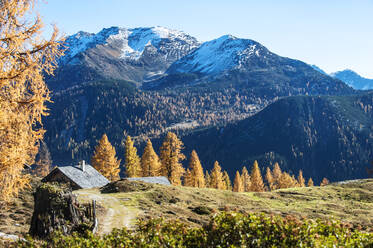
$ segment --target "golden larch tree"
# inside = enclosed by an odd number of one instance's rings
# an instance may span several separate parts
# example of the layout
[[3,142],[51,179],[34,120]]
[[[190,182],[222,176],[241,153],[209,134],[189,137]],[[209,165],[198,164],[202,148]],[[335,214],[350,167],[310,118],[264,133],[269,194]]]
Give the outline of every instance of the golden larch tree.
[[328,179],[324,177],[321,182],[320,185],[321,186],[325,186],[329,184],[329,180]]
[[293,174],[291,177],[293,186],[291,187],[299,187],[298,181]]
[[43,79],[46,74],[52,75],[57,65],[57,58],[63,54],[62,41],[59,37],[56,26],[51,36],[47,41],[42,34],[43,24],[34,7],[36,0],[1,0],[0,5],[0,101],[0,200],[9,201],[22,189],[29,185],[30,174],[23,173],[24,164],[33,164],[38,150],[38,142],[43,138],[44,132],[41,120],[47,113],[46,102],[50,101],[50,93]]
[[161,163],[158,156],[154,150],[151,142],[149,138],[145,147],[143,154],[141,158],[142,176],[147,177],[161,176]]
[[297,183],[296,179],[289,174],[285,172],[284,171],[281,175],[278,185],[278,188],[282,189],[285,188],[297,187]]
[[236,192],[244,192],[244,188],[240,174],[237,170],[236,173],[233,186],[233,191]]
[[309,178],[308,182],[307,183],[307,187],[310,187],[314,186],[314,183],[312,179],[313,178]]
[[111,181],[119,180],[120,165],[120,161],[116,157],[116,152],[114,147],[110,143],[106,134],[104,134],[100,140],[98,145],[95,148],[94,154],[91,159],[91,165],[104,176]]
[[193,179],[192,178],[192,174],[190,170],[188,169],[190,168],[188,168],[185,173],[183,181],[183,185],[189,187],[195,187],[192,184]]
[[273,188],[270,190],[279,189],[280,187],[279,188],[280,180],[282,173],[281,169],[278,163],[276,162],[273,169],[272,173],[273,177]]
[[257,161],[254,161],[253,167],[251,173],[251,184],[250,191],[258,192],[262,192],[265,191],[265,188],[259,166]]
[[205,180],[203,170],[203,168],[201,164],[198,156],[195,150],[194,149],[191,153],[191,154],[189,162],[189,168],[191,175],[191,185],[189,185],[193,187],[197,187],[201,188],[205,187]]
[[270,190],[274,190],[274,178],[271,171],[269,167],[267,167],[266,170],[265,179],[267,182],[268,186]]
[[299,173],[297,181],[299,187],[305,187],[305,179],[304,179],[302,170],[300,170]]
[[160,158],[162,166],[162,175],[167,177],[173,185],[181,185],[181,178],[185,172],[185,170],[180,162],[185,159],[185,155],[180,151],[184,148],[182,141],[178,139],[178,137],[173,132],[168,132],[164,140],[160,149]]
[[127,177],[140,177],[143,175],[141,166],[141,162],[139,157],[137,153],[137,148],[135,147],[131,137],[128,135],[125,142],[125,162],[124,164],[125,170]]
[[242,182],[244,190],[244,192],[246,192],[250,191],[251,186],[251,182],[250,175],[246,167],[244,166],[242,170],[241,177]]
[[210,186],[211,188],[220,189],[224,189],[224,184],[225,184],[223,180],[223,174],[221,170],[221,168],[218,162],[219,161],[215,161],[214,166],[211,172],[210,177]]
[[228,171],[224,171],[223,174],[224,187],[225,190],[229,190],[232,191],[232,186],[230,178],[228,173],[226,172]]

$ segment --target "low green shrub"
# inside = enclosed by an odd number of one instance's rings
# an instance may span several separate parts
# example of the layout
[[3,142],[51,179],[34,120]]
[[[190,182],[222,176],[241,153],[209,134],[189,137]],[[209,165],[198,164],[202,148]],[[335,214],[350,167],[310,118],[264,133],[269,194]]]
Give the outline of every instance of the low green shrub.
[[93,235],[90,231],[81,236],[76,233],[70,236],[66,236],[61,233],[56,233],[46,241],[37,242],[29,238],[27,242],[21,242],[17,245],[24,248],[39,247],[69,247],[73,248],[90,247],[184,247],[302,247],[373,247],[373,234],[354,229],[350,226],[342,224],[336,221],[306,220],[302,221],[291,217],[267,216],[263,214],[244,214],[232,212],[228,213],[221,213],[212,217],[209,225],[199,228],[193,228],[181,223],[173,221],[166,222],[162,218],[139,222],[136,230],[116,229],[109,234],[103,236]]

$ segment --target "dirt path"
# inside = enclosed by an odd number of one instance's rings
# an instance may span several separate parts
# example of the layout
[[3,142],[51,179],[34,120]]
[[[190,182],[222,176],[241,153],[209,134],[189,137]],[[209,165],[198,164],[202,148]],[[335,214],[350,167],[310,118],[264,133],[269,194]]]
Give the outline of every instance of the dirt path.
[[109,233],[113,228],[121,228],[125,227],[129,228],[133,228],[133,224],[135,221],[138,211],[124,205],[128,199],[118,197],[114,194],[102,194],[96,189],[91,189],[87,190],[80,190],[73,192],[78,196],[78,200],[82,202],[91,202],[92,200],[96,200],[97,204],[104,207],[106,211],[104,214],[98,214],[98,221],[99,223],[98,228],[98,232],[101,234]]

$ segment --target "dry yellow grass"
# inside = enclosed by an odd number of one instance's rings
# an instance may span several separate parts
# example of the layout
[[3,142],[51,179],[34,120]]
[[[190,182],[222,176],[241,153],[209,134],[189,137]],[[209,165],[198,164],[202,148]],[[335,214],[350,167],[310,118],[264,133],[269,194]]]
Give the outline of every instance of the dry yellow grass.
[[32,213],[33,213],[34,203],[33,193],[38,184],[40,184],[40,178],[34,177],[30,181],[31,188],[27,188],[20,192],[18,196],[12,199],[12,201],[8,203],[0,202],[0,232],[11,234],[26,234],[29,230]]
[[195,226],[207,223],[210,214],[220,211],[227,210],[234,210],[244,212],[261,212],[269,214],[288,215],[296,216],[299,218],[310,218],[333,219],[338,220],[367,228],[373,226],[373,179],[368,179],[357,182],[340,185],[330,185],[323,187],[311,187],[286,189],[269,192],[256,193],[252,192],[248,193],[238,193],[222,190],[156,185],[149,187],[143,187],[139,186],[139,190],[131,189],[126,192],[103,194],[96,191],[101,196],[105,195],[116,198],[124,208],[133,210],[137,218],[144,218],[163,217],[167,219],[177,219]]
[[[295,188],[279,190],[271,192],[253,193],[237,193],[223,190],[143,184],[132,187],[124,187],[127,192],[113,193],[100,193],[99,189],[80,190],[75,192],[81,201],[89,201],[94,197],[100,206],[98,210],[100,223],[105,226],[100,227],[101,233],[109,232],[113,227],[119,228],[123,226],[132,227],[138,219],[145,218],[162,217],[168,219],[177,219],[194,226],[206,224],[210,214],[225,210],[234,210],[244,212],[261,212],[269,214],[292,215],[302,218],[316,218],[341,220],[364,228],[369,228],[373,226],[373,178],[340,185],[334,184],[323,187]],[[17,199],[10,205],[8,209],[0,208],[0,232],[12,234],[24,234],[28,231],[33,209],[33,188],[21,193]],[[105,224],[105,217],[111,214],[111,221]],[[39,181],[34,180],[34,187]]]

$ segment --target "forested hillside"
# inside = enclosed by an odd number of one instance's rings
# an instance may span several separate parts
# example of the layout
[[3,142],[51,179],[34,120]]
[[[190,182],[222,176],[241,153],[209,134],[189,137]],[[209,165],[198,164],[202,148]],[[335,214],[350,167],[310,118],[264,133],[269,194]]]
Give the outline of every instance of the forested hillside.
[[373,157],[373,93],[354,96],[323,96],[307,97],[301,96],[285,98],[272,104],[254,116],[224,127],[204,129],[185,136],[183,140],[187,148],[197,150],[203,163],[207,167],[212,166],[213,161],[217,160],[221,162],[223,168],[227,169],[231,175],[243,165],[251,165],[255,159],[262,165],[269,165],[278,162],[285,170],[295,172],[301,168],[306,177],[311,177],[319,183],[324,175],[333,181],[352,178],[367,177],[366,168]]
[[203,127],[220,125],[245,118],[267,105],[271,100],[257,96],[249,89],[237,89],[233,87],[222,88],[198,87],[183,89],[156,91],[140,91],[131,83],[123,81],[108,81],[104,81],[87,83],[57,92],[52,97],[53,102],[50,106],[51,110],[49,116],[45,118],[45,124],[47,131],[45,139],[49,146],[55,162],[68,163],[74,160],[86,159],[90,157],[94,146],[103,133],[107,133],[109,138],[119,151],[123,151],[123,145],[126,135],[136,136],[140,141],[145,141],[146,137],[157,137],[166,131],[180,127],[189,128],[199,126]]

